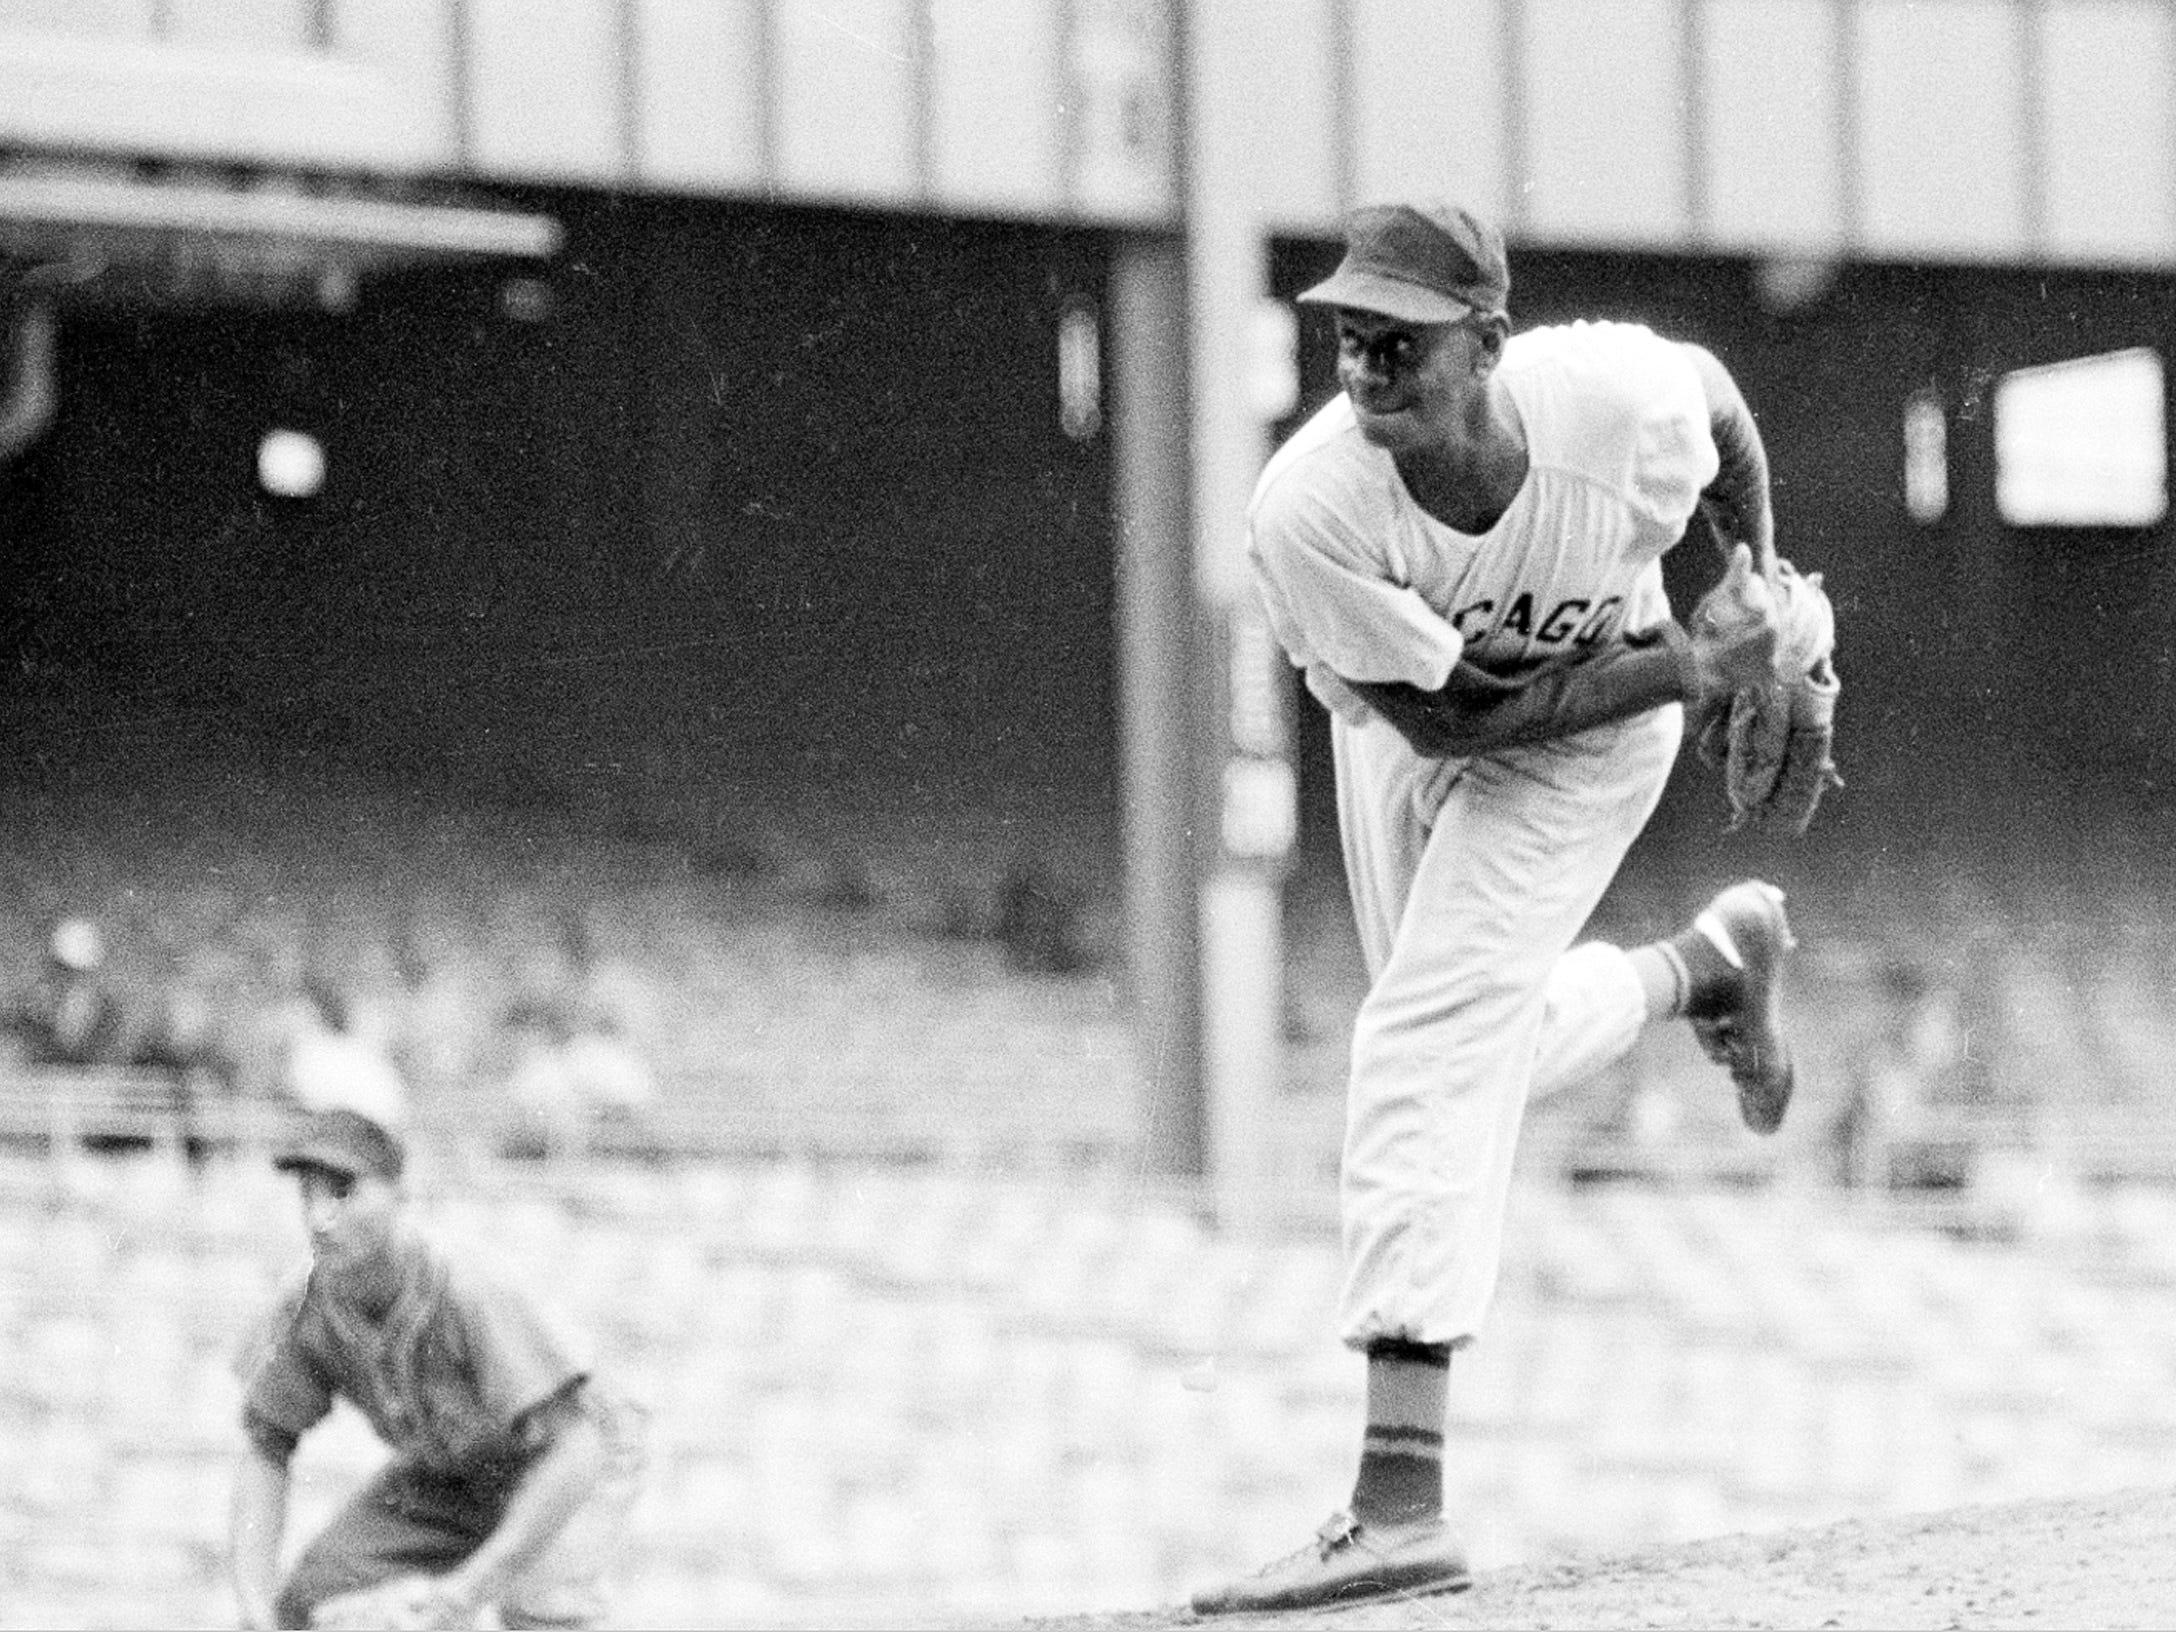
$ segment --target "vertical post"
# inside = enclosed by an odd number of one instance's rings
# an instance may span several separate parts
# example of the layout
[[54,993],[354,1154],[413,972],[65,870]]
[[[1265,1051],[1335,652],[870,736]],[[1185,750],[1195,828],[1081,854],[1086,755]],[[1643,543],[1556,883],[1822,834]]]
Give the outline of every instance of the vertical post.
[[1262,619],[1245,559],[1244,514],[1269,447],[1260,386],[1268,280],[1265,234],[1254,196],[1253,157],[1260,87],[1248,74],[1244,9],[1180,3],[1180,177],[1187,230],[1194,590],[1209,629],[1204,804],[1209,814],[1200,905],[1203,1000],[1203,1075],[1209,1135],[1208,1174],[1220,1224],[1243,1233],[1265,1225],[1275,1200],[1276,1105],[1282,1086],[1282,880],[1296,828],[1296,792],[1285,703],[1286,666]]
[[1205,1080],[1210,1140],[1209,1169],[1218,1221],[1236,1232],[1256,1232],[1272,1222],[1278,1177],[1277,1100],[1282,1087],[1282,880],[1296,825],[1296,777],[1290,757],[1284,659],[1251,599],[1235,599],[1219,607],[1214,645],[1220,659],[1217,684],[1208,689],[1219,707],[1210,771],[1215,776],[1213,838],[1201,902]]
[[1281,1086],[1282,880],[1297,823],[1285,663],[1262,621],[1244,558],[1244,512],[1267,450],[1261,364],[1267,251],[1247,169],[1259,88],[1246,76],[1245,11],[1171,0],[1172,142],[1179,203],[1177,232],[1128,235],[1117,243],[1111,294],[1125,836],[1131,962],[1150,1094],[1146,1131],[1152,1165],[1169,1175],[1205,1178],[1219,1223],[1243,1231],[1264,1224],[1274,1198],[1275,1100]]
[[1192,576],[1186,256],[1180,237],[1145,233],[1122,236],[1115,245],[1109,297],[1113,452],[1117,518],[1117,603],[1128,958],[1148,1102],[1143,1108],[1148,1163],[1165,1176],[1194,1177],[1204,1173],[1208,1138],[1201,1091],[1201,1003],[1197,919],[1197,794],[1201,779],[1200,637]]

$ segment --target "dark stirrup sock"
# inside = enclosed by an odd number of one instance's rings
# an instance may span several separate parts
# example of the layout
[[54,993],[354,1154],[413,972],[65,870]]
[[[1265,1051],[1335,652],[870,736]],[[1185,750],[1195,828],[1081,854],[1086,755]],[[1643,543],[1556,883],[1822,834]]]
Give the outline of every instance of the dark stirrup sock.
[[1367,1421],[1351,1508],[1355,1519],[1364,1524],[1405,1524],[1441,1515],[1443,1508],[1444,1423],[1450,1347],[1389,1338],[1368,1345]]
[[1657,944],[1672,955],[1684,974],[1685,986],[1680,1012],[1695,1014],[1734,991],[1743,968],[1743,956],[1730,938],[1727,928],[1711,913],[1704,911],[1690,927]]

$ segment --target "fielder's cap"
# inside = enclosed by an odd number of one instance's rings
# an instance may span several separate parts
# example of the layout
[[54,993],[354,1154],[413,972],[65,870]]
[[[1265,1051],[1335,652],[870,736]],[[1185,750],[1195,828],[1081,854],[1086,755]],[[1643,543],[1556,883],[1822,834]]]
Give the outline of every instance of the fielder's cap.
[[1494,226],[1460,206],[1444,203],[1364,205],[1351,211],[1346,218],[1347,253],[1331,277],[1297,297],[1303,303],[1365,310],[1412,323],[1453,323],[1475,312],[1503,313],[1508,299],[1510,276],[1504,240]]
[[337,1108],[312,1113],[299,1131],[275,1156],[274,1167],[281,1171],[321,1170],[353,1178],[369,1175],[390,1179],[399,1179],[406,1163],[402,1142],[375,1120],[351,1110]]

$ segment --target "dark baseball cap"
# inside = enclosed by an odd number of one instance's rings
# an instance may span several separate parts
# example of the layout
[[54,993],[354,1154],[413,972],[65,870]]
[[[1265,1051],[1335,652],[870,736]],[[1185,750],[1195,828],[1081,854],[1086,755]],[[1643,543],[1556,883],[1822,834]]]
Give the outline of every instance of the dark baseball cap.
[[320,1170],[353,1178],[368,1175],[397,1180],[405,1167],[405,1152],[400,1140],[376,1121],[357,1112],[338,1108],[310,1114],[295,1136],[275,1155],[274,1167],[281,1171]]
[[1454,323],[1474,312],[1503,313],[1511,284],[1504,241],[1495,227],[1461,206],[1444,203],[1363,205],[1346,216],[1347,254],[1331,277],[1300,294],[1299,302],[1369,311],[1412,323]]

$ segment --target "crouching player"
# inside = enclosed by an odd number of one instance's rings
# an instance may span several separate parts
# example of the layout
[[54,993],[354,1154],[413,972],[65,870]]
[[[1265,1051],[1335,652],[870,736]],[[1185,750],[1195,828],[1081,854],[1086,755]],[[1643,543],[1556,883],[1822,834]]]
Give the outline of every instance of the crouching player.
[[[318,1113],[275,1163],[298,1180],[312,1258],[306,1274],[279,1299],[245,1350],[241,1368],[245,1438],[230,1513],[229,1568],[244,1627],[448,1628],[472,1626],[487,1609],[506,1627],[591,1627],[605,1614],[605,1574],[622,1542],[642,1471],[641,1410],[602,1382],[536,1305],[486,1266],[431,1239],[411,1215],[403,1183],[404,1146],[377,1123],[349,1110]],[[393,1454],[301,1553],[282,1581],[279,1563],[290,1498],[290,1460],[300,1438],[325,1417],[338,1397],[358,1408]]]

